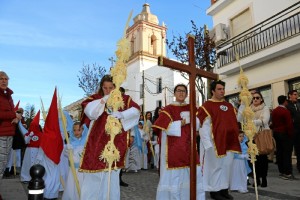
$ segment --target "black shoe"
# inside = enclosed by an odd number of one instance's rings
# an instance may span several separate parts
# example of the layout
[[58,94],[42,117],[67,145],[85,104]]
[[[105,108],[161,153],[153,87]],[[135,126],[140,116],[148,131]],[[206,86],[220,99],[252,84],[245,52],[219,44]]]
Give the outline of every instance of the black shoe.
[[267,181],[266,177],[263,177],[262,180],[261,187],[267,187]]
[[228,189],[224,189],[220,191],[220,194],[227,199],[233,200],[234,199],[233,196],[232,196],[229,194]]
[[222,196],[220,191],[216,192],[210,192],[210,197],[215,200],[228,200],[226,198]]
[[127,187],[130,185],[126,183],[121,180],[120,182],[120,186]]

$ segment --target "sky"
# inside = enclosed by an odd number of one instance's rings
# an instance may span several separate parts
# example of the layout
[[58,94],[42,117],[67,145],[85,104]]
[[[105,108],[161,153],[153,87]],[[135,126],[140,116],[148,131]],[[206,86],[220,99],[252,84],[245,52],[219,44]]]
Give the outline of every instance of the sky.
[[[141,12],[144,3],[149,3],[151,13],[157,16],[161,26],[163,21],[167,27],[167,38],[172,39],[173,35],[184,35],[192,29],[191,20],[195,21],[198,27],[206,24],[210,30],[212,26],[212,18],[206,15],[206,10],[210,5],[210,0],[187,0],[183,1],[165,0],[112,0],[106,1],[100,0],[0,0],[0,71],[5,71],[9,77],[9,88],[14,91],[13,97],[15,105],[20,100],[20,106],[24,108],[29,104],[35,106],[37,112],[41,107],[41,98],[46,109],[49,108],[55,87],[57,87],[61,101],[63,107],[84,97],[84,91],[78,87],[78,75],[84,64],[96,64],[104,67],[108,70],[111,65],[110,57],[115,57],[115,53],[117,41],[122,38],[124,29],[129,14],[132,9],[134,17]],[[174,56],[168,53],[169,58]],[[132,18],[129,24],[133,24]]]

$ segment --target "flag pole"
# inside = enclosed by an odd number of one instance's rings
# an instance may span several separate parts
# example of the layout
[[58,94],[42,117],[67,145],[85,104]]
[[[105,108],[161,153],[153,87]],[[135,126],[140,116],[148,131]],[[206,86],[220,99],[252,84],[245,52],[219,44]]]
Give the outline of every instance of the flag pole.
[[[72,149],[68,150],[68,156],[70,164],[70,166],[74,179],[76,187],[79,196],[80,198],[80,188],[78,179],[75,168],[74,163]],[[62,110],[60,97],[59,99],[59,113],[61,117],[63,126],[63,130],[64,134],[67,144],[70,144],[69,138],[67,133],[66,124],[66,120]]]

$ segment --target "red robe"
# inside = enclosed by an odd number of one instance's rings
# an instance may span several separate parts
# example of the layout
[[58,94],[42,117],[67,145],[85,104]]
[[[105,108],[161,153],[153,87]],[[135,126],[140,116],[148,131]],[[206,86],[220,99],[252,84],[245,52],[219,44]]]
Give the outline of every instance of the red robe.
[[[80,165],[79,171],[84,172],[88,172],[90,173],[103,171],[108,170],[107,162],[106,164],[102,159],[100,162],[99,157],[104,149],[105,145],[107,144],[111,137],[105,132],[105,126],[108,115],[105,110],[94,123],[92,127],[88,127],[91,129],[89,134],[87,140],[82,156],[82,159]],[[117,168],[124,168],[124,160],[128,145],[128,131],[124,131],[122,128],[122,133],[117,135],[114,140],[114,143],[120,153],[120,159],[117,163]],[[123,111],[129,108],[134,107],[138,109],[140,107],[127,95],[123,95],[124,109],[120,109],[119,111]],[[83,110],[88,103],[94,100],[103,98],[100,95],[96,94],[82,102]],[[82,120],[86,122],[88,121],[86,116],[83,114]]]
[[[190,123],[186,125],[181,127],[181,136],[179,137],[167,135],[167,150],[166,165],[168,169],[173,169],[186,167],[190,167],[190,159],[191,151],[190,153],[191,145],[191,130]],[[164,131],[167,130],[170,124],[175,121],[182,120],[180,113],[184,111],[189,111],[189,104],[181,105],[176,105],[172,104],[165,107],[164,108],[159,115],[158,119],[155,122],[153,126],[154,130],[156,128]],[[199,156],[197,156],[197,164],[199,164]],[[161,138],[158,139],[161,141]]]
[[238,140],[239,131],[238,124],[234,108],[231,104],[225,101],[217,102],[211,100],[207,100],[198,110],[197,117],[199,118],[201,126],[207,117],[211,117],[212,137],[212,141],[216,151],[218,157],[225,156],[227,151],[237,152],[235,153],[241,152],[240,144]]

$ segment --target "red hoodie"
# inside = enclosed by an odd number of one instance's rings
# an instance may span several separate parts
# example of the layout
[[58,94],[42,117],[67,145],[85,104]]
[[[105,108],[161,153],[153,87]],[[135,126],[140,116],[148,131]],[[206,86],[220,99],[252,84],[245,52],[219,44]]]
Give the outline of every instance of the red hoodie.
[[11,136],[15,135],[15,132],[16,124],[11,124],[12,120],[16,118],[16,114],[14,108],[13,100],[11,96],[13,93],[13,91],[8,88],[5,90],[0,89],[0,136]]

